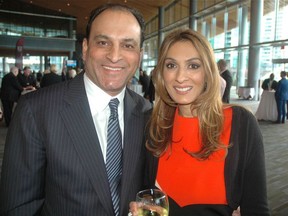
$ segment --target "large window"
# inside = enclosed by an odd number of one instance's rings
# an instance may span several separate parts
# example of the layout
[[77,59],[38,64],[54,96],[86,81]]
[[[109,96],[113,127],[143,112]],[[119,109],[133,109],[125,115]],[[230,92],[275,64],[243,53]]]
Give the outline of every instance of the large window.
[[[234,86],[243,86],[247,84],[248,73],[257,73],[256,77],[263,81],[273,71],[275,75],[275,79],[278,79],[280,70],[284,70],[288,71],[288,29],[286,23],[288,19],[288,0],[263,0],[263,14],[261,14],[261,25],[257,26],[261,30],[260,35],[260,40],[256,46],[260,47],[259,62],[259,71],[248,71],[250,42],[251,6],[254,0],[245,0],[235,3],[235,1],[215,0],[202,0],[197,2],[197,9],[194,15],[196,19],[196,30],[204,35],[211,44],[215,52],[216,60],[223,58],[228,61],[230,69],[233,75]],[[185,8],[189,8],[188,1],[175,1],[165,9],[165,26],[174,24],[176,27],[164,29],[164,35],[171,31],[183,26],[187,27],[189,22],[188,19],[178,25],[175,25],[180,18],[185,4]],[[151,60],[153,59],[153,64],[157,62],[157,56],[153,55],[158,52],[153,52]],[[260,7],[255,10],[261,10]],[[155,39],[157,42],[157,35]]]
[[27,13],[14,12],[4,11],[0,11],[1,20],[0,23],[0,34],[3,35],[29,36],[44,37],[57,37],[72,38],[76,38],[75,32],[76,26],[76,19],[74,18],[62,17],[42,15],[35,15]]

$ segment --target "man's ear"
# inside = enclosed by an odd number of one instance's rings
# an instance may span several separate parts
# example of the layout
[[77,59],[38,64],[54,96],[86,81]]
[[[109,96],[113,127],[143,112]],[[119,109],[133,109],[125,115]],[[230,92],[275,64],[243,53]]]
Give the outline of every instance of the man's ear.
[[86,55],[88,48],[88,41],[85,37],[82,43],[82,58],[84,62],[86,59]]
[[142,47],[140,50],[140,58],[138,68],[142,67],[141,66],[141,65],[143,58],[143,54],[144,52]]

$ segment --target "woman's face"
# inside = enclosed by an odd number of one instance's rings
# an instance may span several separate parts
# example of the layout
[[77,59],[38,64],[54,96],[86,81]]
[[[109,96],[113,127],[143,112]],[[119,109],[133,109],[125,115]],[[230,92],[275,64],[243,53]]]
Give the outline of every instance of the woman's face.
[[165,86],[170,96],[179,106],[180,114],[187,117],[192,116],[190,106],[192,102],[194,102],[203,91],[204,87],[205,79],[205,74],[203,64],[200,57],[198,52],[190,41],[179,41],[172,45],[168,50],[164,63],[163,75],[164,81]]

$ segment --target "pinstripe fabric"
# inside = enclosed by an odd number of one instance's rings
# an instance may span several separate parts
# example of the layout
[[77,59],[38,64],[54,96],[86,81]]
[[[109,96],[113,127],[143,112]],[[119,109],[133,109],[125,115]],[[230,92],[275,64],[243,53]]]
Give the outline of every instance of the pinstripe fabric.
[[119,196],[121,180],[122,172],[122,137],[118,119],[118,108],[119,102],[117,98],[113,98],[115,99],[110,100],[109,104],[110,110],[110,115],[108,123],[107,140],[106,167],[110,188],[111,196],[115,214],[117,216],[119,215],[119,206],[120,194]]

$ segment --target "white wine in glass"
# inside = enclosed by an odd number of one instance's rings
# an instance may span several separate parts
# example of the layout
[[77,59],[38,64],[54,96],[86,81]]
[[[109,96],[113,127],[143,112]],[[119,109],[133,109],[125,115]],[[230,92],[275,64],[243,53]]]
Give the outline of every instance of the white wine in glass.
[[138,215],[141,216],[168,216],[169,212],[169,207],[168,198],[166,194],[162,191],[158,189],[147,189],[137,193],[136,198],[136,202],[138,202],[139,206]]

